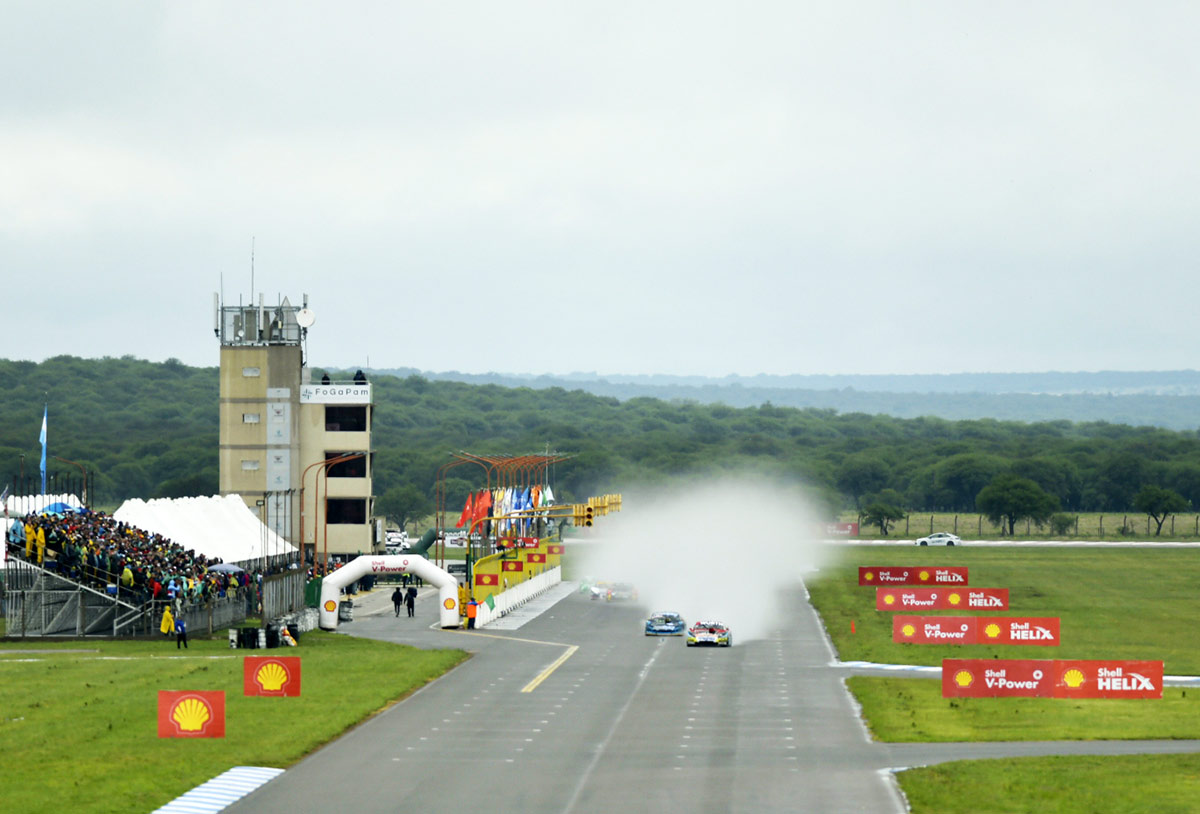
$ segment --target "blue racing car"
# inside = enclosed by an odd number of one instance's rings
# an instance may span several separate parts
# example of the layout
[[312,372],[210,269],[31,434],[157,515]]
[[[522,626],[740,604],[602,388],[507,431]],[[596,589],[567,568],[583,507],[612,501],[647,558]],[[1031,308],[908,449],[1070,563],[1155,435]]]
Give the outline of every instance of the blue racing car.
[[673,612],[659,612],[648,618],[645,624],[645,636],[664,636],[683,635],[686,629],[686,623],[680,614]]

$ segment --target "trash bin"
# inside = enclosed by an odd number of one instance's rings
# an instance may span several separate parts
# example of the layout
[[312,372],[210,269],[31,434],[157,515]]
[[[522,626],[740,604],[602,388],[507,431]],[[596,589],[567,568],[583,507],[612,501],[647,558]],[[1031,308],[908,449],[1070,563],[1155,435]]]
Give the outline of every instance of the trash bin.
[[344,600],[339,603],[339,612],[338,617],[339,621],[348,622],[352,621],[353,617],[353,602],[348,600]]

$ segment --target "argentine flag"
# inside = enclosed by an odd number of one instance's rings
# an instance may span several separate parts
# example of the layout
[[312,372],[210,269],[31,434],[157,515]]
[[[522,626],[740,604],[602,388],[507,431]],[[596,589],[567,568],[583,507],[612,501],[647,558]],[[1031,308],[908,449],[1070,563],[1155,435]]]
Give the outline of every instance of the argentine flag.
[[46,494],[46,466],[47,444],[47,427],[48,405],[45,405],[39,440],[42,448],[41,455],[41,494]]

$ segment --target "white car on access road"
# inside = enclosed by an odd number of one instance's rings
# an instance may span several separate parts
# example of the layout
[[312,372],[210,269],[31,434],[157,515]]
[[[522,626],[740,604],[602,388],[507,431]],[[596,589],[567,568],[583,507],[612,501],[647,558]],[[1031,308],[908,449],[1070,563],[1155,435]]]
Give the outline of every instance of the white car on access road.
[[945,532],[935,532],[925,537],[918,539],[915,544],[919,546],[942,545],[950,546],[963,544],[961,540],[957,535]]

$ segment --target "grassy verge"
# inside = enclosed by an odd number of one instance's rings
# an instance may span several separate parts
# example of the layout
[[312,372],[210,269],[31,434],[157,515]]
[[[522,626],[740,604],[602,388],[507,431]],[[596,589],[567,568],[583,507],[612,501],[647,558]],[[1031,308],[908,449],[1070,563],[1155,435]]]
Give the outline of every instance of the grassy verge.
[[[1200,656],[1195,629],[1200,610],[1200,549],[1092,549],[979,547],[922,548],[915,547],[838,549],[837,560],[808,585],[813,604],[820,612],[841,659],[910,664],[939,665],[945,657],[1163,659],[1167,674],[1200,674]],[[971,586],[1009,588],[1011,609],[991,615],[1061,617],[1061,647],[916,645],[891,642],[891,613],[875,611],[875,588],[857,586],[857,567],[861,565],[968,565]]]
[[[188,651],[178,651],[170,641],[101,642],[0,642],[0,751],[30,771],[0,772],[0,797],[7,811],[144,812],[154,810],[185,791],[236,765],[285,767],[459,663],[467,655],[459,650],[432,651],[314,631],[301,636],[300,648],[271,652],[303,658],[301,698],[249,698],[242,695],[242,658],[247,651],[230,651],[227,639],[193,640]],[[226,691],[226,737],[222,739],[157,739],[157,692],[162,689]]]
[[1026,698],[974,698],[942,699],[940,682],[932,679],[916,679],[851,677],[846,683],[863,708],[864,721],[877,740],[889,742],[1082,740],[1133,739],[1200,739],[1200,691],[1166,687],[1162,700],[1073,700]]
[[1200,755],[1156,755],[1150,756],[1022,758],[956,762],[902,772],[897,776],[915,814],[1047,814],[1096,814],[1193,814],[1200,806]]

